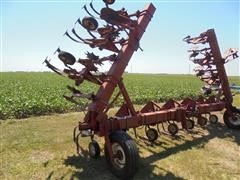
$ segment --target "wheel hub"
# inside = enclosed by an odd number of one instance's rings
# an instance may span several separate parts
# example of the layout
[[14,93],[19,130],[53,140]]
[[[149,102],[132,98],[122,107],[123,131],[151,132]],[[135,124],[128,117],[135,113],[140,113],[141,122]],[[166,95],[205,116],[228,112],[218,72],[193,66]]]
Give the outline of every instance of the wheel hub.
[[149,130],[148,135],[152,140],[154,137],[154,135],[152,131],[150,131]]
[[112,144],[113,158],[113,162],[114,166],[120,169],[124,168],[126,163],[126,158],[123,148],[119,145],[121,144],[115,143]]
[[240,115],[238,114],[233,114],[233,116],[231,117],[229,117],[229,121],[233,124],[237,126],[239,126],[240,124]]
[[171,132],[174,132],[175,131],[175,127],[171,126],[170,129]]
[[212,123],[217,123],[218,121],[218,117],[215,115],[210,115],[209,117],[209,121]]
[[175,126],[171,124],[170,126],[169,124],[169,129],[171,133],[174,133],[176,130]]

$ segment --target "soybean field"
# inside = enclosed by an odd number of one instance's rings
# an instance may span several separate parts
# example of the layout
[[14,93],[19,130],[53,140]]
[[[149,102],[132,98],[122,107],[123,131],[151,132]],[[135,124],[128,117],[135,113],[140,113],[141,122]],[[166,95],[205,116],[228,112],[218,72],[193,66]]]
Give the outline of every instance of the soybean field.
[[[87,101],[79,99],[80,107],[62,98],[64,94],[70,95],[70,92],[67,90],[66,85],[74,86],[74,81],[68,79],[49,72],[2,72],[0,75],[0,82],[1,86],[0,91],[0,119],[17,118],[25,118],[34,115],[41,115],[55,113],[61,113],[77,111],[81,111],[86,105]],[[150,74],[132,74],[126,73],[124,76],[124,82],[131,98],[134,104],[143,104],[151,100],[158,102],[162,102],[172,98],[179,100],[189,96],[193,97],[200,94],[200,89],[203,84],[198,78],[192,75],[172,75]],[[86,82],[85,82],[77,88],[84,93],[95,93],[98,89],[98,87]],[[230,77],[230,84],[240,85],[240,81],[239,77]],[[116,102],[116,106],[121,105],[122,97]]]

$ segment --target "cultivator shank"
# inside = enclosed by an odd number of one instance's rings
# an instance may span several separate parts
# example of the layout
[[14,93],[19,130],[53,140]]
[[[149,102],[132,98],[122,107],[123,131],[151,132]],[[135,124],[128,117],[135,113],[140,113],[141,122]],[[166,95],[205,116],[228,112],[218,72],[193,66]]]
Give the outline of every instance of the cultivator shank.
[[[70,34],[67,30],[65,35],[74,42],[88,45],[92,48],[96,48],[113,52],[113,54],[103,57],[87,52],[85,58],[76,59],[73,55],[58,48],[55,53],[58,53],[58,56],[65,66],[64,71],[60,70],[51,64],[47,57],[44,61],[48,67],[58,74],[65,76],[75,81],[75,87],[67,86],[72,95],[64,95],[64,98],[80,106],[81,104],[78,99],[83,98],[90,101],[85,116],[74,129],[74,142],[76,143],[78,152],[84,154],[85,152],[80,145],[79,141],[79,137],[90,137],[91,141],[89,145],[89,155],[96,159],[100,154],[100,148],[98,144],[94,139],[95,134],[105,138],[105,154],[112,172],[117,176],[123,178],[128,178],[133,176],[137,169],[138,151],[135,143],[125,131],[133,128],[137,138],[136,128],[144,125],[146,136],[150,142],[154,142],[158,137],[162,130],[167,131],[172,135],[176,135],[179,130],[178,123],[185,130],[193,129],[195,124],[194,119],[196,118],[199,125],[204,126],[207,122],[205,115],[209,115],[210,122],[217,122],[217,117],[210,113],[214,111],[220,111],[226,108],[224,116],[224,121],[229,127],[238,128],[240,125],[236,125],[235,121],[239,122],[239,112],[236,108],[232,106],[232,96],[224,66],[231,58],[237,58],[237,51],[231,48],[222,59],[214,30],[211,29],[203,33],[198,37],[192,38],[188,36],[183,40],[190,44],[199,44],[208,46],[200,48],[195,47],[190,50],[190,60],[199,65],[195,70],[198,77],[207,84],[202,89],[206,95],[212,95],[207,98],[202,96],[196,99],[187,98],[180,102],[171,99],[161,106],[152,101],[146,104],[140,111],[136,111],[126,89],[122,79],[122,76],[134,52],[140,48],[139,43],[155,11],[155,7],[151,4],[147,5],[144,10],[129,14],[124,8],[116,11],[109,7],[115,0],[104,0],[106,7],[102,8],[99,13],[95,8],[91,2],[90,5],[91,12],[85,4],[84,9],[89,16],[75,22],[88,31],[91,38],[82,38],[73,27]],[[99,86],[97,93],[85,93],[76,88],[81,85],[84,81],[88,81]],[[114,116],[109,117],[108,112],[121,94],[124,101],[119,109]],[[97,68],[107,62],[113,63],[107,73],[100,73]],[[83,69],[77,70],[72,67],[70,67],[76,63],[82,64]],[[100,28],[97,19],[100,19],[106,23]],[[112,96],[116,88],[119,90],[113,98]],[[166,129],[164,124],[168,124]]]

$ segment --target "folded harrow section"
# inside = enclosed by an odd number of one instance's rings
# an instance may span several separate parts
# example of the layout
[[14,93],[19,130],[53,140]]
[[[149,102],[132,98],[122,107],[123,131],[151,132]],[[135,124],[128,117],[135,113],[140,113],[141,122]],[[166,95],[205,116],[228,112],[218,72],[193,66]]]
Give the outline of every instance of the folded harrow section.
[[[123,74],[134,52],[141,48],[140,41],[155,11],[155,7],[151,4],[147,5],[143,10],[130,14],[123,8],[119,10],[115,10],[110,7],[116,0],[103,0],[105,5],[99,12],[92,3],[83,7],[88,16],[77,20],[71,31],[66,31],[64,35],[75,43],[88,45],[91,49],[97,49],[101,51],[111,52],[107,56],[101,57],[91,52],[86,52],[86,57],[77,59],[70,53],[62,50],[59,47],[54,54],[58,53],[58,57],[63,63],[65,67],[62,71],[50,63],[50,59],[46,58],[44,63],[53,71],[62,76],[66,76],[75,82],[75,86],[66,86],[71,94],[62,96],[67,100],[81,106],[79,99],[83,98],[89,101],[84,119],[79,121],[79,124],[74,128],[73,139],[77,146],[77,153],[82,154],[83,150],[79,141],[79,137],[90,137],[89,150],[89,154],[92,158],[96,158],[100,156],[100,146],[94,139],[94,134],[105,138],[105,155],[111,171],[118,177],[125,179],[131,178],[135,173],[137,169],[137,164],[139,156],[135,141],[127,134],[128,129],[133,128],[136,138],[140,138],[136,131],[138,127],[145,127],[145,133],[149,141],[152,143],[157,140],[159,134],[167,132],[171,135],[176,135],[179,130],[178,124],[181,124],[181,129],[186,130],[194,129],[195,123],[195,118],[200,126],[205,126],[207,122],[207,114],[211,122],[215,123],[219,120],[216,115],[211,114],[211,112],[223,110],[225,107],[224,121],[228,127],[235,128],[240,128],[239,110],[232,106],[232,96],[224,66],[231,58],[234,59],[238,57],[236,50],[232,48],[228,50],[227,54],[222,58],[215,33],[213,29],[207,31],[194,38],[188,36],[183,40],[190,44],[205,46],[200,48],[196,46],[190,50],[190,60],[199,66],[195,69],[196,75],[207,84],[202,89],[204,95],[194,99],[187,98],[179,102],[171,99],[161,106],[153,101],[146,104],[140,111],[136,111],[129,96],[122,79]],[[78,88],[85,81],[92,83],[99,87],[97,93],[84,93]],[[120,95],[123,97],[124,102],[114,116],[109,117],[108,112]],[[106,62],[110,62],[111,66],[107,73],[99,72],[99,67]],[[81,37],[77,31],[75,26],[79,26],[85,29],[89,36],[88,38]],[[78,63],[84,67],[78,71],[72,66]],[[114,98],[113,95],[116,88],[118,91]]]

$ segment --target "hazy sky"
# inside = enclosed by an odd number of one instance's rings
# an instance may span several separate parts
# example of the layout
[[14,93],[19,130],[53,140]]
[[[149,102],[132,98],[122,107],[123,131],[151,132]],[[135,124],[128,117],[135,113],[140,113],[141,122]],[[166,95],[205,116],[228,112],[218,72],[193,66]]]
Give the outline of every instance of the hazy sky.
[[[139,51],[135,53],[128,66],[127,71],[136,73],[188,73],[190,65],[191,70],[195,65],[188,60],[187,48],[191,47],[181,40],[187,35],[196,35],[211,28],[215,28],[222,53],[229,48],[232,47],[239,49],[239,12],[240,4],[238,0],[210,1],[204,1],[200,0],[196,1],[161,1],[131,0],[125,1],[116,0],[116,3],[111,7],[118,9],[124,6],[129,12],[133,12],[144,7],[147,3],[151,2],[156,6],[157,10],[142,39],[140,44],[144,51]],[[34,1],[6,0],[8,1],[1,1],[1,71],[43,71],[48,70],[42,63],[46,56],[52,57],[52,63],[62,68],[61,62],[52,54],[59,46],[64,50],[71,52],[77,58],[81,57],[84,58],[84,53],[91,50],[85,45],[78,44],[70,40],[66,37],[62,36],[67,29],[71,30],[74,26],[75,21],[80,17],[83,18],[86,14],[82,7],[92,1],[56,1],[52,0]],[[226,65],[228,74],[231,75],[240,75],[240,60],[238,59]],[[102,1],[95,0],[93,3],[99,11],[103,5]],[[83,30],[77,24],[76,28],[79,34],[86,35]],[[102,51],[93,50],[100,55],[104,55]],[[108,66],[101,68],[101,70],[107,70]]]

